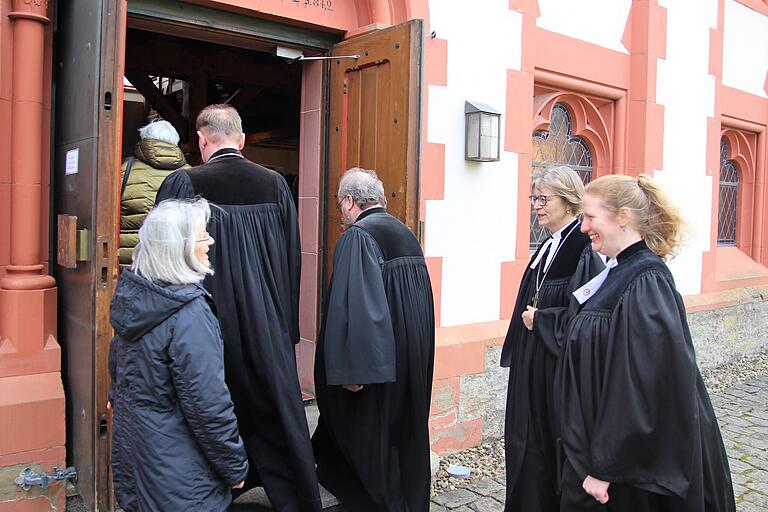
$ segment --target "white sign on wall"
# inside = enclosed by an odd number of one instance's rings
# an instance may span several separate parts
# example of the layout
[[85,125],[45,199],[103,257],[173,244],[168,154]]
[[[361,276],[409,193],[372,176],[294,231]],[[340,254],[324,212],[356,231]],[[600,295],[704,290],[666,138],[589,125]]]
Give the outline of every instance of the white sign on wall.
[[79,148],[67,151],[66,155],[65,174],[68,175],[77,174],[79,171]]

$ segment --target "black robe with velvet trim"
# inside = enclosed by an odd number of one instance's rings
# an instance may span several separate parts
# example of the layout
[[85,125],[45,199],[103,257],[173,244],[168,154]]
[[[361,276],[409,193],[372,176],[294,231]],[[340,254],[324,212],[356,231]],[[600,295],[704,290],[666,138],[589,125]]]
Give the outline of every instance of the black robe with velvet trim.
[[298,302],[300,267],[300,250],[297,217],[290,191],[284,179],[279,174],[241,158],[237,149],[222,149],[212,155],[208,163],[192,169],[175,171],[164,181],[158,193],[157,202],[171,198],[190,198],[201,196],[212,203],[212,214],[208,229],[215,242],[208,253],[215,275],[206,277],[204,284],[216,302],[224,343],[226,380],[234,403],[239,429],[249,456],[251,470],[245,490],[261,483],[276,511],[319,511],[321,506],[312,450],[295,361],[295,343],[299,342],[298,321]]
[[[433,370],[435,334],[433,300],[430,280],[419,242],[404,225],[381,208],[373,208],[363,212],[352,226],[343,233],[335,249],[333,276],[315,359],[315,382],[320,418],[314,438],[320,483],[335,495],[349,511],[425,512],[429,510],[430,470],[428,423]],[[364,389],[355,393],[342,389],[344,384],[362,384]]]
[[[684,305],[667,266],[640,241],[624,250],[602,286],[569,320],[556,373],[556,406],[567,463],[563,478],[561,510],[571,512],[591,510],[611,510],[625,512],[656,510],[686,512],[732,512],[735,508],[728,462],[713,408],[697,366]],[[580,487],[587,474],[610,483],[608,505],[600,505]]]
[[558,510],[558,498],[556,491],[556,460],[553,401],[554,373],[559,350],[555,328],[563,324],[572,291],[598,273],[603,267],[602,260],[589,250],[589,237],[580,231],[580,221],[575,220],[562,231],[564,237],[539,290],[539,309],[534,317],[534,331],[529,331],[522,322],[521,316],[531,302],[536,290],[536,274],[543,276],[546,254],[535,270],[529,267],[543,247],[538,249],[527,266],[521,282],[509,328],[502,350],[501,365],[510,368],[507,396],[505,431],[505,446],[507,489],[506,510],[533,512]]

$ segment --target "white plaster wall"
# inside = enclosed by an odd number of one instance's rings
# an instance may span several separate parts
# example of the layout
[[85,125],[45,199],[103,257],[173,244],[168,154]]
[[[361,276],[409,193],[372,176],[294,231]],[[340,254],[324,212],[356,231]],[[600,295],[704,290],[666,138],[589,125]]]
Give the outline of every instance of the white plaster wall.
[[768,72],[768,17],[749,8],[733,0],[725,0],[724,9],[724,30],[722,83],[727,86],[742,90],[764,98],[768,97],[764,89]]
[[565,35],[624,53],[629,53],[621,41],[633,0],[538,0],[540,16],[536,21],[537,26],[547,30]]
[[715,77],[709,74],[710,28],[717,28],[718,0],[660,0],[659,4],[667,9],[666,59],[658,59],[657,86],[657,103],[664,105],[663,168],[656,171],[655,176],[681,208],[691,228],[682,251],[670,264],[679,290],[682,294],[697,294],[701,289],[702,253],[710,248],[712,189],[711,176],[707,176],[707,118],[714,116]]
[[[506,69],[520,69],[522,15],[509,9],[509,0],[485,0],[474,2],[470,8],[461,8],[452,0],[431,0],[429,4],[430,14],[430,29],[436,31],[437,37],[448,40],[447,87],[429,86],[427,142],[445,144],[445,187],[443,200],[427,201],[425,249],[426,256],[443,256],[441,304],[441,322],[443,326],[468,324],[499,319],[500,299],[501,261],[513,261],[516,230],[517,175],[517,154],[504,151],[504,126],[506,119]],[[502,112],[501,131],[501,160],[497,162],[469,162],[464,160],[464,104],[467,100],[485,103]]]

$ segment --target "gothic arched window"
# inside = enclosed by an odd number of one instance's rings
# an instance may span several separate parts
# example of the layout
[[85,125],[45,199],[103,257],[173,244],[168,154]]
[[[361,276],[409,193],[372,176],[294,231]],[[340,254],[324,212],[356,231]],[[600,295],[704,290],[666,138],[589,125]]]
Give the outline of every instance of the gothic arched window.
[[[557,103],[553,106],[549,129],[548,131],[537,131],[533,133],[532,148],[532,170],[543,169],[558,165],[567,165],[579,174],[585,184],[592,180],[592,158],[589,148],[583,140],[572,135],[573,131],[571,116],[564,104]],[[538,226],[536,215],[532,207],[531,212],[530,245],[532,252],[549,235],[545,228]]]
[[719,193],[718,224],[717,244],[721,246],[732,246],[736,245],[736,233],[738,198],[739,176],[738,170],[735,161],[727,159],[729,150],[727,139],[722,137],[720,147],[720,170]]

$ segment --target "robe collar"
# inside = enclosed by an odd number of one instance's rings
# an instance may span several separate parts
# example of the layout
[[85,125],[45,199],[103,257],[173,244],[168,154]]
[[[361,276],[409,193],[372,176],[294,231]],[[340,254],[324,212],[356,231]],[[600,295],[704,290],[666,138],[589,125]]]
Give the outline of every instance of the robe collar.
[[238,149],[234,148],[221,148],[215,152],[209,157],[209,161],[212,159],[220,157],[225,157],[229,155],[242,157],[241,153]]
[[605,269],[592,279],[580,288],[573,292],[573,294],[580,304],[584,304],[588,300],[601,288],[611,270],[620,264],[626,261],[634,255],[648,248],[644,241],[640,240],[626,248],[618,254],[616,258],[607,261]]
[[374,213],[386,213],[385,207],[378,205],[367,208],[358,217],[355,222],[356,223],[368,216]]
[[566,239],[574,231],[575,231],[580,220],[577,216],[571,223],[569,223],[550,235],[541,245],[534,260],[529,267],[531,269],[536,269],[544,255],[546,251],[547,257],[544,266],[545,271],[549,268],[559,248],[560,243],[564,243],[566,240],[562,240],[564,232]]
[[623,250],[617,255],[616,259],[619,265],[625,261],[635,254],[643,250],[644,249],[648,249],[646,243],[642,240],[634,243]]

